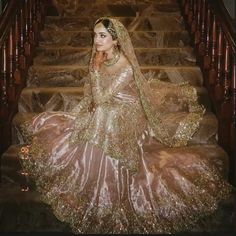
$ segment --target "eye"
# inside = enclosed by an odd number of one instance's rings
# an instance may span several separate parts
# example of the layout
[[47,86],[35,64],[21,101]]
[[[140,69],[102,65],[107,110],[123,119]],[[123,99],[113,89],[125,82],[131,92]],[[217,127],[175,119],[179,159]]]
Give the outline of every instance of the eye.
[[101,38],[105,38],[107,36],[105,34],[101,34]]

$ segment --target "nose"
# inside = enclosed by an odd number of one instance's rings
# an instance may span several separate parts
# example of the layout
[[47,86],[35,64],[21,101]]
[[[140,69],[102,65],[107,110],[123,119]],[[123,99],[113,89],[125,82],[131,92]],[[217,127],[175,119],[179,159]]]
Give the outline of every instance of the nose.
[[94,37],[94,42],[95,44],[99,44],[99,40],[100,42],[99,37]]

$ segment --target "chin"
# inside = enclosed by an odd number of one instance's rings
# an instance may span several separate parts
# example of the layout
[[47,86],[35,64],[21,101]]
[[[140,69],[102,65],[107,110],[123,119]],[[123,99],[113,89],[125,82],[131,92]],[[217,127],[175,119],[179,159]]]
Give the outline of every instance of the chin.
[[105,51],[101,49],[103,48],[96,48],[97,51]]

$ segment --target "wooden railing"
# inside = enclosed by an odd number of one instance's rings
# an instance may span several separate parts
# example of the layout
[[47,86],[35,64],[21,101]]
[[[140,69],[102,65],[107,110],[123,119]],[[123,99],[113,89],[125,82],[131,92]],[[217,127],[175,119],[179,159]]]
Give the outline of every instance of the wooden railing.
[[204,84],[207,88],[212,101],[213,109],[218,119],[219,128],[218,129],[218,142],[230,156],[230,162],[229,179],[235,186],[236,182],[236,101],[236,77],[235,73],[236,67],[236,60],[235,55],[236,51],[235,36],[235,30],[233,22],[223,4],[222,0],[182,0],[180,2],[182,13],[194,47],[197,58],[197,62],[202,71],[204,79]]
[[26,81],[26,75],[29,67],[32,63],[33,55],[35,46],[38,44],[38,35],[43,26],[43,20],[44,8],[41,0],[9,0],[7,6],[1,16],[0,23],[0,98],[0,154],[4,152],[11,142],[11,121],[14,115],[17,111],[17,104],[18,98],[23,87],[25,87]]

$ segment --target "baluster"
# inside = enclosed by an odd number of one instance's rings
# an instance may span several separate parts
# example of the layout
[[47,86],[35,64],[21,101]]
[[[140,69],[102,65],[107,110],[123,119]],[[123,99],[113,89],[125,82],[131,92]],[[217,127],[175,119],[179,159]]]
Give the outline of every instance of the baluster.
[[32,8],[33,25],[32,28],[33,26],[33,31],[36,36],[35,38],[34,36],[34,41],[35,45],[38,45],[38,39],[39,27],[37,19],[37,7],[38,1],[36,0],[32,2],[33,1],[31,1],[33,5]]
[[33,7],[32,0],[27,0],[29,1],[28,4],[29,6],[28,7],[29,23],[29,41],[31,45],[32,45],[36,44],[34,43],[35,37],[33,27],[33,15],[34,17],[33,11],[34,13]]
[[209,69],[211,60],[209,53],[210,51],[210,35],[211,19],[211,12],[209,4],[207,4],[207,16],[206,33],[206,37],[205,41],[206,39],[204,58],[204,69]]
[[211,60],[209,74],[208,78],[209,80],[209,85],[212,85],[216,83],[217,72],[216,69],[216,45],[217,37],[216,22],[216,18],[215,14],[213,14],[212,21],[212,25],[211,42]]
[[201,30],[200,32],[201,25],[200,21],[201,13],[200,15],[201,11],[201,0],[198,0],[197,14],[196,29],[194,41],[195,45],[196,48],[199,43],[200,41],[200,34]]
[[38,27],[38,31],[42,29],[43,29],[44,26],[43,19],[42,15],[46,14],[44,13],[44,9],[42,5],[42,1],[40,0],[36,0],[36,18],[37,24],[39,28]]
[[[232,115],[231,119],[230,136],[230,143],[231,149],[235,155],[234,158],[236,158],[236,59],[234,55],[231,66],[232,64],[231,83],[231,92],[232,90],[231,101],[232,101],[231,103]],[[234,160],[235,162],[235,166],[236,164],[236,160]],[[236,165],[235,167],[234,166],[236,172]],[[233,54],[235,55],[235,51]],[[235,175],[235,179],[236,181],[236,177]]]
[[219,120],[220,120],[219,125],[219,133],[218,131],[219,137],[219,143],[228,151],[230,151],[230,130],[231,112],[230,95],[229,74],[229,68],[230,62],[229,53],[230,48],[228,43],[226,39],[223,36],[222,38],[225,43],[225,46],[223,55],[224,59],[223,68],[223,76],[222,74],[223,79],[222,84],[224,93],[223,96],[223,101],[220,107],[219,115],[220,113]]
[[222,55],[223,48],[222,35],[222,30],[220,26],[219,27],[218,31],[219,29],[217,44],[217,71],[216,84],[214,90],[215,99],[216,101],[220,101],[222,98],[222,88],[221,84],[222,66],[223,53]]
[[15,18],[15,70],[14,72],[15,84],[20,84],[21,82],[21,73],[20,69],[19,52],[20,39],[19,26],[19,20],[18,22],[19,15],[17,14]]
[[25,0],[24,9],[25,25],[24,24],[25,30],[25,41],[24,45],[25,51],[25,56],[27,57],[28,63],[30,62],[30,58],[29,57],[31,53],[31,46],[29,38],[29,19],[28,4],[29,0]]
[[22,7],[20,10],[20,58],[19,56],[20,62],[20,67],[23,71],[24,70],[26,69],[26,63],[25,52],[24,45],[25,39],[24,22],[24,12]]
[[2,120],[6,120],[7,118],[8,112],[8,108],[7,91],[7,52],[6,41],[4,41],[2,49],[1,58],[2,56],[2,70],[1,87],[1,114]]
[[197,18],[197,0],[194,0],[193,13],[193,20],[191,26],[191,34],[193,35],[194,34],[196,30]]
[[189,26],[191,26],[193,19],[193,0],[189,0],[188,12],[188,16],[187,21]]
[[203,56],[205,51],[205,30],[206,32],[205,26],[206,10],[206,0],[202,0],[202,4],[201,9],[202,9],[201,14],[201,20],[200,22],[201,26],[200,37],[200,41],[198,47],[198,54],[201,56]]
[[32,61],[32,52],[31,47],[36,39],[36,35],[42,27],[44,14],[43,2],[44,3],[48,2],[44,0],[20,0],[16,1],[9,1],[9,7],[5,13],[9,14],[9,19],[2,21],[1,24],[4,33],[1,38],[0,55],[0,112],[1,132],[3,132],[5,137],[1,140],[0,147],[1,151],[8,147],[10,139],[10,127],[9,122],[12,118],[16,110],[15,100],[20,91],[25,84],[22,80],[26,78],[26,74],[28,67]]
[[230,91],[229,78],[230,66],[229,68],[230,64],[230,56],[229,58],[230,52],[230,47],[228,42],[225,38],[225,42],[224,59],[224,75],[223,79],[224,79],[223,83],[224,87],[224,101],[229,101],[230,97]]
[[8,60],[9,66],[9,71],[8,86],[7,90],[8,94],[8,99],[11,103],[12,102],[15,100],[15,88],[14,81],[13,70],[14,72],[13,63],[13,56],[14,52],[13,45],[13,27],[15,26],[11,26],[10,29],[8,40],[8,44],[9,52],[8,51],[9,57],[9,62]]
[[186,17],[188,17],[189,11],[189,0],[185,0],[184,3],[184,13]]

